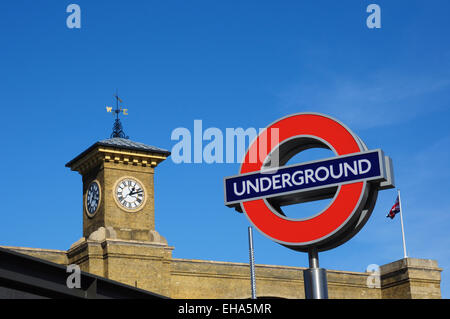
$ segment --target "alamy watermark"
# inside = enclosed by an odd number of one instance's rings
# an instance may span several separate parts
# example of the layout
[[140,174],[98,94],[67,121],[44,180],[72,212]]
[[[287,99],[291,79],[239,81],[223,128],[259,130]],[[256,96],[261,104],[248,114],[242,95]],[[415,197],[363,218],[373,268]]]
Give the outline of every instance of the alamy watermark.
[[67,278],[66,282],[66,286],[70,289],[77,288],[81,288],[81,271],[79,266],[75,264],[69,264],[66,269],[66,273],[71,273]]
[[[66,13],[71,13],[66,19],[66,24],[67,28],[72,29],[81,29],[81,7],[77,4],[69,4],[66,8]],[[369,4],[366,9],[366,12],[371,14],[366,18],[366,24],[369,29],[377,29],[381,28],[381,7],[377,4]]]
[[366,280],[366,284],[368,288],[380,288],[381,286],[380,273],[380,267],[376,264],[371,264],[367,266],[366,271],[366,272],[370,273]]
[[77,28],[75,29],[80,29],[81,27],[81,9],[79,5],[77,4],[69,4],[66,9],[66,13],[70,13],[66,20],[66,24],[67,28],[72,29]]
[[367,13],[372,13],[367,17],[366,21],[366,24],[369,29],[372,29],[377,28],[377,29],[381,28],[381,9],[379,5],[375,4],[369,4],[366,10]]
[[[178,142],[172,147],[171,154],[172,161],[177,164],[184,163],[205,163],[209,164],[216,163],[255,163],[260,162],[264,163],[264,168],[273,168],[279,166],[278,152],[271,152],[279,143],[279,130],[276,128],[269,129],[243,128],[226,128],[225,131],[215,127],[209,127],[204,130],[202,120],[194,120],[193,130],[183,127],[179,127],[174,129],[171,134],[171,140]],[[258,142],[251,147],[248,151],[248,156],[246,156],[247,150],[257,138],[258,136]]]

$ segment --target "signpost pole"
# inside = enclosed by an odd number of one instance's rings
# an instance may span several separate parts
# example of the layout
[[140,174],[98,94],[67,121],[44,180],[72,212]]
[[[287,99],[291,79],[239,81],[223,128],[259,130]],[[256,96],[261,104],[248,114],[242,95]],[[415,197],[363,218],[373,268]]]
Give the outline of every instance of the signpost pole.
[[252,227],[250,226],[248,227],[249,247],[250,266],[251,286],[252,299],[256,299],[256,283],[255,276],[254,257],[254,251],[253,242]]
[[313,248],[308,251],[309,267],[303,271],[304,280],[305,298],[308,299],[328,299],[328,292],[327,283],[326,270],[322,268],[319,268],[319,262],[317,249]]

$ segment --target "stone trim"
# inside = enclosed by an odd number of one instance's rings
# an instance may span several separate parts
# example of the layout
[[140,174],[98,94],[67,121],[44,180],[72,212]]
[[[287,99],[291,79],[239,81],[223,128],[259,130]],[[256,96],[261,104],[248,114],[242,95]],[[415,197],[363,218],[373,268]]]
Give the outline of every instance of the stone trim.
[[165,160],[167,156],[162,155],[150,152],[145,152],[133,151],[109,148],[98,146],[82,158],[71,165],[71,171],[77,171],[82,175],[93,168],[104,162],[128,165],[145,167],[154,168],[161,162]]

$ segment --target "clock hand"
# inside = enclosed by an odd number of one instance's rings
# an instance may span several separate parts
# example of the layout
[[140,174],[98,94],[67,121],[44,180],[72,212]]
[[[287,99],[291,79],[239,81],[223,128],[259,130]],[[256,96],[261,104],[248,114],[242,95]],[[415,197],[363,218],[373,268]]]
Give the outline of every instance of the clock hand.
[[136,190],[138,191],[133,191],[128,194],[130,195],[134,195],[140,193],[142,193],[143,190]]
[[129,195],[132,195],[135,191],[135,187],[132,187],[130,192]]

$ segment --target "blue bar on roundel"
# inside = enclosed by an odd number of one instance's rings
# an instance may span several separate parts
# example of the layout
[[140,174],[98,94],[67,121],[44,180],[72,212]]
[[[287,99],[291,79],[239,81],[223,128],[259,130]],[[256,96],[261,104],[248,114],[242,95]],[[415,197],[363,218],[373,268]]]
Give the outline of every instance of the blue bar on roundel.
[[311,191],[315,189],[322,189],[336,186],[342,184],[366,180],[383,180],[385,176],[383,164],[383,154],[381,150],[375,150],[366,152],[347,155],[311,162],[281,167],[269,171],[244,174],[225,178],[225,203],[226,205],[254,199],[280,196],[292,193]]

